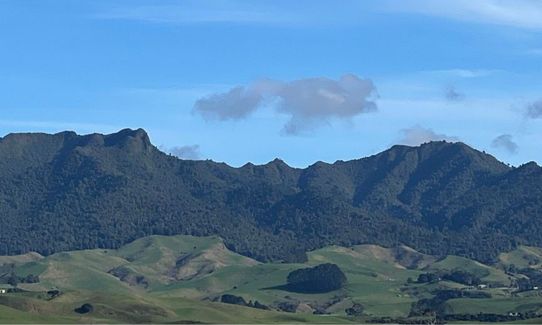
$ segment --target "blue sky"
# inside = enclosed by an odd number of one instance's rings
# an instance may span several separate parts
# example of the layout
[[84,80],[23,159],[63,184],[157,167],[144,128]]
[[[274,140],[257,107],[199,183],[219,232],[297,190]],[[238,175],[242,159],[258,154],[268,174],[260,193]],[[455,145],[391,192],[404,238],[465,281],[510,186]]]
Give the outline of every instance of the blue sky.
[[147,129],[154,144],[185,158],[211,159],[239,166],[249,161],[260,164],[279,157],[291,165],[302,167],[320,160],[329,162],[358,158],[376,153],[398,143],[413,145],[432,140],[462,141],[514,165],[533,160],[542,163],[542,2],[535,0],[327,0],[273,1],[195,0],[147,1],[0,0],[0,135],[16,132],[57,132],[68,129],[81,133],[110,133],[126,127]]

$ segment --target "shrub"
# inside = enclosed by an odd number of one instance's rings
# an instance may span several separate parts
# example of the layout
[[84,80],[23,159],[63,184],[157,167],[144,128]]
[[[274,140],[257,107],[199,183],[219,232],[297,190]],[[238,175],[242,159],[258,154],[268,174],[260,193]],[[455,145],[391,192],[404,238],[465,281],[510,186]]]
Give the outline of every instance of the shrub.
[[74,310],[76,313],[83,314],[91,313],[94,309],[94,308],[91,304],[87,303],[86,303],[81,306],[77,308]]

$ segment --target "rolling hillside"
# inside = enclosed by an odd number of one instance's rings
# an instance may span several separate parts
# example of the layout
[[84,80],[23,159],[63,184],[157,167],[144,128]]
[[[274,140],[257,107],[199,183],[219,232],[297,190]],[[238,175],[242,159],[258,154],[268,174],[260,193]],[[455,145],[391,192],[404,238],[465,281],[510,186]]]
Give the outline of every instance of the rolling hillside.
[[[456,256],[448,256],[442,259],[420,253],[408,247],[385,248],[373,245],[361,245],[350,247],[331,246],[309,252],[307,262],[302,264],[274,263],[261,263],[228,250],[219,237],[166,236],[152,236],[139,239],[116,250],[90,250],[62,252],[39,258],[0,257],[0,267],[5,269],[11,265],[17,276],[24,278],[30,274],[39,276],[38,283],[20,283],[17,287],[24,290],[0,295],[0,322],[182,322],[193,321],[217,323],[291,322],[356,322],[384,317],[399,318],[408,317],[417,303],[447,290],[459,292],[476,292],[471,286],[447,280],[419,284],[416,280],[420,275],[432,272],[451,272],[459,270],[475,274],[490,287],[481,291],[487,298],[472,297],[452,298],[445,302],[445,315],[485,312],[505,315],[516,312],[542,313],[542,294],[533,290],[512,294],[515,281],[525,276],[518,274],[505,274],[501,264],[493,266]],[[288,274],[295,270],[326,263],[337,264],[348,278],[344,289],[324,293],[312,294],[293,292],[284,287]],[[266,306],[266,310],[218,302],[223,295],[233,295]],[[362,318],[347,315],[345,311],[356,304],[362,305],[364,309]],[[80,315],[73,310],[86,303],[92,305],[94,309],[91,313]],[[533,248],[523,247],[510,253],[515,255]],[[59,290],[60,295],[51,297],[50,290]]]

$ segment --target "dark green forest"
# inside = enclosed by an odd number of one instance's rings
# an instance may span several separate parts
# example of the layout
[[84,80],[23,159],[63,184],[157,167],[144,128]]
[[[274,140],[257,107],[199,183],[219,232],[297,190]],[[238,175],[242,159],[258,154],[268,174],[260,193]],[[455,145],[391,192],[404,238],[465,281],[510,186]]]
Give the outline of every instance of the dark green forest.
[[231,250],[264,261],[303,261],[306,251],[332,244],[347,246],[368,243],[390,246],[404,244],[423,252],[435,255],[455,254],[487,262],[494,260],[499,252],[510,250],[520,244],[542,246],[542,168],[532,162],[513,169],[493,157],[461,143],[433,142],[416,147],[396,146],[374,156],[352,161],[338,161],[332,164],[318,162],[304,169],[293,168],[278,159],[260,167],[249,163],[237,169],[217,162],[181,160],[157,150],[143,130],[126,130],[110,135],[95,134],[80,136],[72,132],[54,134],[12,134],[0,139],[0,256],[36,251],[46,255],[59,251],[94,248],[115,248],[141,237],[156,234],[220,235]]

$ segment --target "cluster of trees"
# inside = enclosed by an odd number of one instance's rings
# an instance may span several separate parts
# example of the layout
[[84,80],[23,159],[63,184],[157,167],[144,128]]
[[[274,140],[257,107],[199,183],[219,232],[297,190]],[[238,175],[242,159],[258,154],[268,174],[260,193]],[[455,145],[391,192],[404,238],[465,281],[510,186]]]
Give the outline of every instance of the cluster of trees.
[[415,318],[399,317],[393,318],[395,317],[372,317],[368,319],[367,318],[366,323],[375,324],[418,324],[422,325],[433,324],[445,324],[445,322],[441,320],[434,317],[423,317],[425,318],[419,317]]
[[419,275],[417,279],[417,283],[432,283],[437,282],[441,280],[446,280],[466,285],[473,286],[483,283],[480,277],[470,272],[463,270],[456,269],[458,270],[447,271],[433,272],[423,273]]
[[347,278],[340,268],[335,264],[329,263],[321,264],[311,268],[305,268],[292,271],[287,278],[287,289],[294,292],[317,293],[329,292],[340,289],[347,283]]
[[294,313],[296,312],[299,305],[299,302],[284,301],[280,301],[276,306],[279,311],[287,312],[290,313]]
[[419,275],[416,282],[419,283],[434,283],[440,281],[442,278],[440,274],[438,273],[423,273]]
[[51,300],[60,296],[64,293],[63,292],[57,289],[53,289],[48,291],[47,290],[47,295],[49,300]]
[[25,276],[19,276],[12,271],[1,275],[0,276],[0,283],[8,284],[14,287],[15,287],[20,283],[39,283],[40,281],[39,276],[37,275],[29,274]]
[[354,303],[353,306],[349,307],[350,308],[345,309],[345,313],[349,316],[357,317],[363,315],[365,309],[363,305],[359,303]]
[[460,270],[454,270],[454,271],[447,273],[443,274],[442,278],[445,280],[451,281],[462,284],[472,286],[478,285],[482,283],[482,280],[476,275],[472,273],[466,271]]
[[443,315],[440,319],[444,321],[459,322],[457,321],[466,322],[483,322],[494,323],[498,322],[503,323],[516,322],[521,320],[525,320],[529,319],[542,317],[542,315],[535,312],[525,312],[527,313],[501,314],[490,314],[486,313],[470,314],[453,314]]
[[243,297],[230,294],[225,294],[220,297],[220,302],[224,303],[229,304],[239,305],[253,308],[265,310],[271,309],[267,306],[261,303],[257,300],[253,302],[252,300],[246,301]]
[[133,286],[140,286],[144,288],[148,288],[149,284],[148,280],[143,275],[135,273],[128,268],[123,266],[120,266],[115,268],[108,271],[111,274],[116,277],[121,281],[125,282]]
[[409,316],[411,317],[420,316],[424,316],[430,314],[434,314],[441,316],[454,312],[448,309],[446,303],[448,300],[461,298],[482,299],[490,299],[492,295],[486,292],[475,291],[453,290],[449,290],[437,290],[432,298],[421,299],[412,304]]
[[75,309],[73,310],[77,313],[81,314],[85,314],[90,313],[94,311],[94,307],[92,304],[86,303]]
[[264,261],[305,261],[307,251],[331,244],[348,245],[368,243],[390,246],[405,244],[425,253],[436,255],[454,254],[487,262],[493,260],[502,251],[513,249],[519,244],[542,246],[542,223],[538,222],[542,213],[542,169],[534,164],[512,168],[461,143],[434,142],[417,147],[395,146],[384,152],[364,159],[328,164],[319,162],[305,169],[291,168],[279,159],[259,167],[249,164],[238,169],[210,161],[183,161],[163,153],[153,146],[144,130],[123,130],[115,134],[79,136],[69,131],[55,135],[35,134],[13,134],[0,140],[0,256],[35,251],[47,255],[57,251],[96,248],[116,248],[140,237],[156,234],[220,235],[231,250]]
[[516,271],[518,272],[516,273],[524,275],[528,278],[521,278],[516,281],[517,286],[519,291],[524,291],[531,290],[536,287],[542,288],[542,271],[538,269],[530,268],[524,268]]

